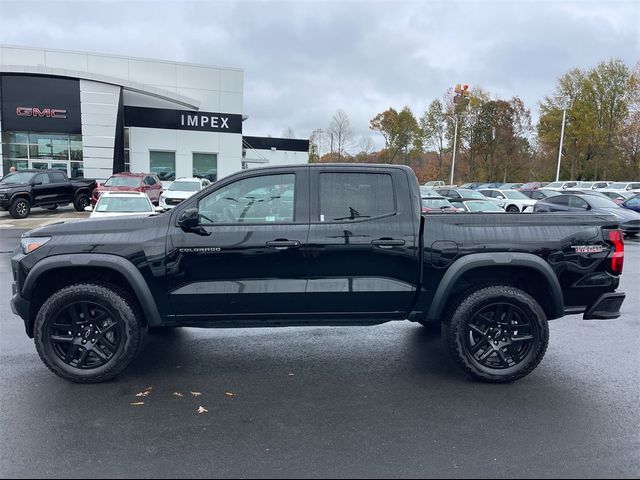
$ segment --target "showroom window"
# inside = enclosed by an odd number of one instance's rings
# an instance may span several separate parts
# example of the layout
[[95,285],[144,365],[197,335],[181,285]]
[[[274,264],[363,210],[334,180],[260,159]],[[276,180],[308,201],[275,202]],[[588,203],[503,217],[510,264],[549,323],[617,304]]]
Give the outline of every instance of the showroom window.
[[156,174],[161,181],[171,181],[175,180],[175,152],[159,151],[150,151],[150,173]]
[[205,178],[213,182],[217,180],[217,154],[209,153],[197,153],[193,152],[193,177]]
[[83,162],[82,139],[81,135],[68,134],[15,132],[2,132],[3,174],[7,174],[13,165],[19,170],[28,168],[45,169],[58,169],[64,171],[71,178],[83,177]]

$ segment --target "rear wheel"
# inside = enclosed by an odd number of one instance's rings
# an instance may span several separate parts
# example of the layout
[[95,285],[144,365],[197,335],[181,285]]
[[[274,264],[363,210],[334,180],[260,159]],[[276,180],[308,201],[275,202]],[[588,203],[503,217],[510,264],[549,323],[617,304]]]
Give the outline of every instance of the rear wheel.
[[87,194],[83,193],[79,193],[75,198],[73,203],[76,210],[76,211],[80,212],[84,211],[84,208],[90,205],[90,198]]
[[16,198],[11,204],[9,210],[11,216],[16,219],[22,219],[28,217],[31,208],[31,204],[29,200],[25,198]]
[[488,382],[497,383],[511,382],[527,375],[537,367],[546,352],[549,337],[546,315],[540,306],[530,295],[514,287],[502,285],[495,285],[477,290],[462,300],[454,309],[446,326],[446,337],[449,350],[453,358],[466,373],[475,379]]
[[97,383],[111,379],[123,371],[131,362],[140,348],[144,337],[145,329],[142,323],[142,317],[134,300],[129,297],[127,293],[109,285],[85,283],[68,286],[58,291],[47,299],[38,312],[34,327],[34,339],[37,350],[45,365],[54,373],[63,379],[78,383]]

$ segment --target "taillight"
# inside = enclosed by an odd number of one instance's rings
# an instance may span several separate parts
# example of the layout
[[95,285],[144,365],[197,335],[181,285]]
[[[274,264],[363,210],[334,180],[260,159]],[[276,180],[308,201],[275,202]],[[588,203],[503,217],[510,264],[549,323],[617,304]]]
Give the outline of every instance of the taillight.
[[622,274],[624,259],[624,244],[622,231],[618,229],[619,230],[609,230],[609,240],[613,243],[614,251],[611,257],[610,262],[610,268],[611,272],[618,275]]

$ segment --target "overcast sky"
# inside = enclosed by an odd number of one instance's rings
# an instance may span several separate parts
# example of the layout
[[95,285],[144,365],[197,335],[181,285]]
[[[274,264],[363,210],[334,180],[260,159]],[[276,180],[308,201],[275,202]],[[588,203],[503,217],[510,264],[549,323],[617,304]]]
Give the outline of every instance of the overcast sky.
[[243,68],[245,81],[244,109],[249,118],[244,127],[245,134],[278,136],[290,126],[299,138],[307,138],[315,128],[325,128],[336,109],[341,108],[349,115],[356,135],[371,133],[379,147],[380,141],[368,128],[370,118],[389,107],[399,109],[408,104],[419,118],[430,101],[443,95],[446,89],[459,82],[482,87],[501,99],[519,95],[536,117],[539,99],[553,91],[556,78],[572,67],[589,68],[612,57],[621,58],[631,68],[640,57],[640,1],[426,1],[246,1],[56,1],[0,1],[0,43],[145,57]]

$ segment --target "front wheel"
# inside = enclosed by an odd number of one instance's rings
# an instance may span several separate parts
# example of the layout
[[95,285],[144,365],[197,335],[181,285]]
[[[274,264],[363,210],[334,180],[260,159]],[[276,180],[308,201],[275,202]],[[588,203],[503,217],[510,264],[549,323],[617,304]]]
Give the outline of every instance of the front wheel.
[[29,200],[25,198],[16,198],[11,204],[9,210],[11,216],[16,219],[23,219],[28,217],[31,208],[31,204]]
[[45,365],[54,373],[63,379],[78,383],[97,383],[111,379],[123,371],[131,362],[140,348],[143,340],[145,331],[141,321],[142,317],[134,300],[129,297],[127,293],[109,285],[90,283],[81,283],[62,288],[47,299],[37,313],[34,328],[34,339],[37,351]]
[[506,210],[509,213],[519,213],[520,211],[518,207],[514,205],[509,205]]
[[547,349],[549,333],[546,315],[536,300],[522,290],[507,285],[497,285],[479,289],[465,297],[455,308],[446,325],[446,333],[448,348],[453,358],[464,371],[474,379],[494,383],[510,382],[522,378],[535,369],[542,359]]

